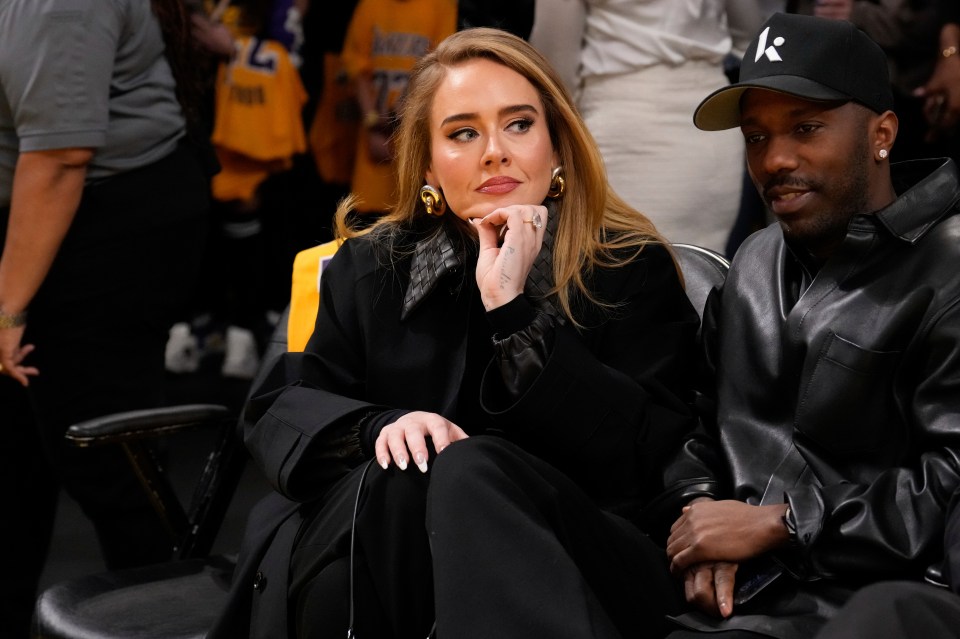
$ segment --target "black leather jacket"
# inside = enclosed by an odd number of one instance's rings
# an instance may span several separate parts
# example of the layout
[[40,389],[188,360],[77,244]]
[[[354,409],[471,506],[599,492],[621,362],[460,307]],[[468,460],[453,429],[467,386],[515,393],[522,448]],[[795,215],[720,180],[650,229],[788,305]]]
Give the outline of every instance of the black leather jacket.
[[[926,160],[893,165],[898,199],[880,212],[853,217],[841,248],[815,273],[807,272],[786,243],[777,224],[752,236],[738,251],[721,293],[712,297],[703,331],[705,350],[715,381],[716,419],[687,443],[669,472],[668,483],[683,502],[698,494],[737,499],[753,504],[790,502],[798,533],[796,548],[777,556],[788,571],[755,606],[744,605],[726,625],[767,631],[776,636],[803,636],[857,585],[882,578],[918,578],[942,550],[944,511],[960,481],[960,190],[957,166],[950,160]],[[695,627],[721,625],[692,614],[686,619]],[[748,614],[754,610],[775,614],[770,617]],[[802,614],[814,625],[794,622]]]

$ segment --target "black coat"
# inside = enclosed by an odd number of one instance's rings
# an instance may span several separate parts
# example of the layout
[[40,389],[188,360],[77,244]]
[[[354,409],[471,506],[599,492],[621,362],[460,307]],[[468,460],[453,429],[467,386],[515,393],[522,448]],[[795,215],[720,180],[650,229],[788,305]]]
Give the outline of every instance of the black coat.
[[[587,279],[598,298],[618,305],[608,310],[580,303],[581,331],[567,322],[555,321],[549,354],[539,375],[519,398],[512,399],[490,358],[489,338],[523,316],[531,302],[518,297],[511,318],[483,313],[470,261],[446,274],[417,308],[401,320],[401,309],[409,280],[409,257],[389,268],[366,237],[345,242],[323,273],[317,328],[303,354],[286,354],[248,409],[246,443],[254,459],[281,496],[271,496],[252,514],[229,610],[213,636],[243,636],[250,621],[251,596],[254,592],[252,636],[275,636],[285,625],[286,574],[292,540],[300,521],[296,502],[313,500],[329,485],[331,464],[354,465],[369,455],[370,435],[356,426],[382,411],[398,409],[432,411],[443,415],[470,433],[496,433],[513,440],[566,473],[601,505],[625,513],[659,490],[659,460],[680,441],[692,424],[687,403],[698,318],[685,294],[668,250],[649,244],[633,261],[618,269],[598,269]],[[333,432],[340,445],[331,453],[329,438]],[[257,591],[251,587],[256,574],[261,574]]]

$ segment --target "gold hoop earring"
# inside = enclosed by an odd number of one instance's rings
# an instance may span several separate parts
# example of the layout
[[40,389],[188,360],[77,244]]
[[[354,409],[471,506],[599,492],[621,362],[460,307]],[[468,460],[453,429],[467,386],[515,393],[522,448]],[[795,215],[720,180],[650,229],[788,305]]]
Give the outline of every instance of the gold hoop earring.
[[420,198],[424,204],[427,214],[433,216],[442,216],[446,209],[446,204],[440,192],[429,184],[422,186],[420,193]]
[[562,167],[559,166],[553,169],[549,189],[546,197],[553,199],[558,199],[564,194],[565,188],[565,180],[562,174]]

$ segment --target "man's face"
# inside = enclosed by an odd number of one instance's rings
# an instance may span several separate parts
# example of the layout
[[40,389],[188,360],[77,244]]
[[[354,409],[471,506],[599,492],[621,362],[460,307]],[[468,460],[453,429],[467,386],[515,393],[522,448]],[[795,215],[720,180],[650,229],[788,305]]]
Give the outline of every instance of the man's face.
[[872,160],[868,131],[869,111],[855,104],[811,101],[768,90],[750,89],[744,95],[741,102],[741,130],[745,139],[747,163],[752,180],[769,210],[776,216],[787,238],[802,245],[815,256],[825,258],[843,240],[849,220],[856,214],[870,211],[871,171]]

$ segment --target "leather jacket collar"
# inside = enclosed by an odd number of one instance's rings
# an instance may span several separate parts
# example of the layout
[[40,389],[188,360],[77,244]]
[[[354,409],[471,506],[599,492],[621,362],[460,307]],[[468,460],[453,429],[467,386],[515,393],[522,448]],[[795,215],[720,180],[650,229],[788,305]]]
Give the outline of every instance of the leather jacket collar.
[[[455,272],[464,266],[466,261],[466,250],[461,245],[461,235],[451,227],[453,221],[444,219],[440,230],[417,242],[414,249],[410,269],[410,276],[401,310],[401,321],[406,320],[410,315],[430,294],[447,274]],[[523,290],[541,309],[553,315],[558,314],[549,294],[553,287],[553,244],[558,222],[555,203],[548,201],[544,204],[548,209],[548,218],[542,247],[532,267]]]
[[958,183],[958,166],[950,159],[934,159],[909,161],[892,164],[891,168],[894,184],[899,197],[887,207],[877,212],[875,216],[892,235],[912,245],[918,241],[960,201],[960,187]]

